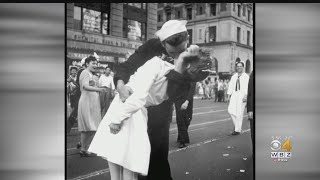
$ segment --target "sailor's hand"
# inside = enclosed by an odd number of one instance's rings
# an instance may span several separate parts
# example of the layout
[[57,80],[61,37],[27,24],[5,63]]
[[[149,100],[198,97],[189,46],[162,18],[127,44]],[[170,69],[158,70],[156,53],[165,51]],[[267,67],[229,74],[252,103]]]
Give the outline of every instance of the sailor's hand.
[[181,109],[182,110],[186,110],[188,106],[189,101],[187,100],[182,104]]

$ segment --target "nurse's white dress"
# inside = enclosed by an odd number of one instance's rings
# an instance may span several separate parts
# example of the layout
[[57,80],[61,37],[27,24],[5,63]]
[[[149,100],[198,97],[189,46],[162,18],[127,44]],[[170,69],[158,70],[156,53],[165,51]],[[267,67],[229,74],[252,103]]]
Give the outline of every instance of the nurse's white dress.
[[[143,175],[147,175],[148,173],[150,153],[151,149],[147,131],[147,111],[146,107],[157,105],[168,99],[167,93],[167,86],[168,82],[165,76],[168,72],[174,68],[174,65],[162,60],[158,57],[154,57],[139,68],[135,74],[131,76],[129,82],[125,85],[130,87],[134,92],[123,104],[117,94],[100,124],[89,148],[88,151],[95,153],[99,156],[105,158],[109,161],[122,166],[125,168]],[[114,123],[118,124],[122,122],[121,129],[118,134],[114,134],[110,133],[109,123]]]

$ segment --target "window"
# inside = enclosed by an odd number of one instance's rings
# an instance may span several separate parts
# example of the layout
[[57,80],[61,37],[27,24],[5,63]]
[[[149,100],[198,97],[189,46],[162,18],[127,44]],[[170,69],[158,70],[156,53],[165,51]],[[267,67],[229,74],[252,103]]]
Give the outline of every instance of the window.
[[109,18],[110,8],[110,4],[106,3],[75,3],[74,10],[74,17],[73,19],[74,23],[73,27],[74,29],[83,30],[89,32],[100,33],[105,34],[109,34],[110,16]]
[[192,40],[193,36],[192,38],[193,33],[192,35],[192,29],[188,29],[187,31],[189,36],[189,45],[193,44],[192,43]]
[[251,12],[252,11],[248,10],[248,19],[249,23],[251,19]]
[[210,12],[211,16],[216,16],[216,3],[212,4],[210,4]]
[[226,11],[227,9],[227,3],[221,3],[221,7],[220,11]]
[[177,11],[177,17],[179,20],[181,16],[180,11]]
[[[146,5],[148,4],[144,3],[125,3],[123,4],[127,4],[127,5],[142,9],[146,9],[147,8]],[[159,4],[161,4],[160,2]]]
[[238,5],[238,17],[241,17],[241,5]]
[[246,6],[244,4],[243,9],[243,16],[246,16]]
[[240,36],[241,31],[240,27],[237,27],[237,42],[240,43],[240,39],[241,41]]
[[108,15],[109,17],[108,13],[103,13],[103,14],[102,18],[103,16],[102,23],[102,34],[109,34],[109,19]]
[[202,15],[203,13],[203,8],[201,6],[199,9],[199,15]]
[[138,8],[142,8],[142,3],[128,3],[129,6],[137,7]]
[[159,13],[158,18],[158,22],[161,22],[162,21],[162,17]]
[[197,39],[202,40],[202,29],[199,29],[199,38]]
[[247,31],[247,45],[250,46],[250,31]]
[[166,14],[167,18],[167,21],[171,19],[171,12],[167,12]]
[[90,32],[95,32],[100,33],[101,29],[101,12],[100,12],[93,10],[85,8],[83,8],[83,30]]
[[216,42],[216,26],[212,26],[214,27],[209,27],[209,42]]
[[233,11],[236,12],[236,3],[233,3]]
[[74,10],[73,23],[73,28],[76,29],[81,30],[81,7],[74,6]]
[[192,8],[187,8],[187,20],[191,20],[192,18]]
[[123,19],[123,37],[126,38],[133,40],[144,41],[146,40],[146,25],[147,24],[136,21],[128,19]]
[[142,3],[142,9],[147,9],[147,4],[146,3]]

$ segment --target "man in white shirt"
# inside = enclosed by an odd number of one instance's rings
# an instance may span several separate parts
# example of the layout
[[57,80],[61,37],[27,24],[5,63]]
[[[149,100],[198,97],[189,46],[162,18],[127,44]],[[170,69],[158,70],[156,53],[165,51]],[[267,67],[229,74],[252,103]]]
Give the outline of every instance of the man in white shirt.
[[107,87],[113,90],[113,91],[115,90],[115,86],[113,81],[113,77],[110,75],[111,71],[109,67],[107,67],[104,74],[101,74],[101,75],[99,79],[99,85],[102,87]]
[[111,71],[109,67],[108,66],[105,70],[105,73],[100,75],[99,81],[99,85],[100,87],[104,87],[108,90],[104,91],[106,92],[100,93],[100,96],[101,112],[101,116],[104,117],[110,105],[112,100],[115,95],[115,86],[113,81],[113,77],[110,74]]
[[233,121],[235,129],[232,135],[239,135],[241,131],[242,127],[243,116],[244,110],[246,106],[247,97],[247,93],[249,80],[249,76],[245,73],[243,73],[244,66],[244,62],[242,60],[241,62],[237,62],[236,66],[237,72],[231,78],[229,85],[227,95],[228,93],[228,103],[229,101],[228,111]]

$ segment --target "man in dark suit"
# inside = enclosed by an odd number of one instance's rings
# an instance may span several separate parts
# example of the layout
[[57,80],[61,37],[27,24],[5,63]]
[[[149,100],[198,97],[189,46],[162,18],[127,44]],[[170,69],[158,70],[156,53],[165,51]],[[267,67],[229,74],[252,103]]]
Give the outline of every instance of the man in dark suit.
[[195,91],[196,82],[192,82],[191,81],[189,90],[187,93],[183,93],[185,94],[183,98],[176,101],[175,104],[176,115],[176,119],[178,130],[178,136],[177,141],[179,144],[179,148],[181,148],[186,147],[185,143],[190,143],[190,141],[188,133],[188,128],[192,119],[193,105],[193,98]]
[[[186,27],[187,21],[171,20],[164,24],[160,30],[155,34],[160,38],[151,39],[141,46],[129,57],[127,61],[119,65],[114,78],[114,82],[122,101],[125,101],[133,91],[129,87],[124,86],[128,81],[131,75],[141,66],[146,62],[155,56],[160,56],[162,57],[167,56],[168,62],[172,58],[177,58],[179,54],[187,49],[189,38]],[[172,119],[173,103],[169,100],[168,100],[156,106],[148,107],[148,131],[151,147],[151,151],[148,176],[146,178],[149,180],[172,180],[170,168],[168,160],[169,142],[169,130]],[[186,86],[185,79],[181,71],[177,70],[182,68],[176,68],[170,71],[166,76],[170,82],[179,83]],[[176,67],[184,65],[181,64],[179,65],[175,65]],[[143,179],[146,177],[139,177],[139,179]]]
[[[255,132],[254,121],[254,115],[253,108],[254,110],[253,103],[253,87],[254,75],[253,77],[254,72],[252,70],[250,77],[248,85],[247,102],[247,107],[248,117],[250,121],[251,137],[252,142],[252,146],[254,146],[254,136]],[[253,151],[253,157],[254,155],[254,149]]]

